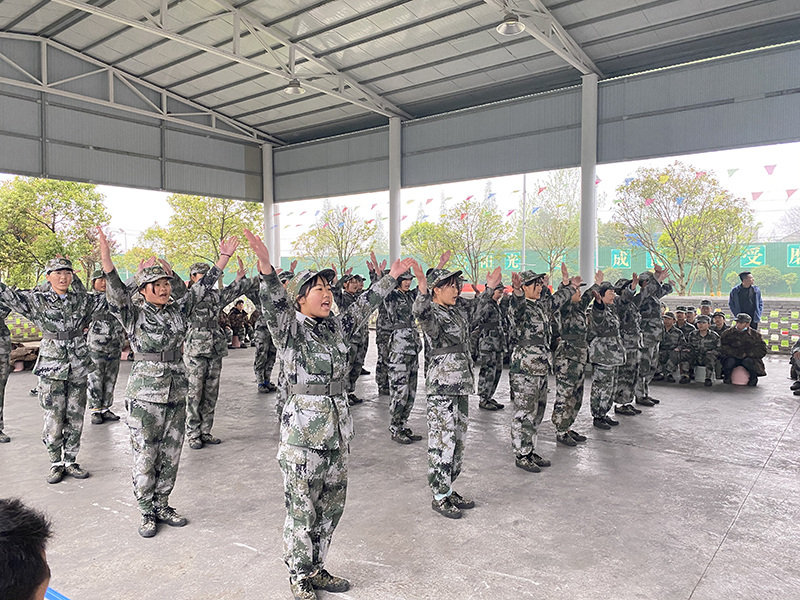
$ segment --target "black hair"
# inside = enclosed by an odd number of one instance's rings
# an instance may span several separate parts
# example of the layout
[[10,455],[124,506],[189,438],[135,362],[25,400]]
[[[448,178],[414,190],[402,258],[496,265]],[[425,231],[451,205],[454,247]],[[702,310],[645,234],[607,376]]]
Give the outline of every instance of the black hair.
[[47,541],[51,536],[51,527],[47,518],[42,514],[27,507],[19,499],[0,499],[0,598],[7,600],[31,600],[36,590],[50,575],[49,567],[43,555]]
[[320,279],[323,285],[330,285],[330,281],[321,275],[318,274],[311,278],[302,285],[298,291],[296,300],[297,299],[307,296],[311,289],[317,285]]
[[455,284],[459,289],[462,285],[462,281],[459,275],[454,274],[438,283],[433,287],[444,287]]
[[240,299],[235,302],[235,306],[238,306],[240,304],[244,304],[244,300],[243,300]]
[[749,275],[751,275],[751,272],[749,271],[745,271],[738,274],[740,281],[744,281],[745,278]]

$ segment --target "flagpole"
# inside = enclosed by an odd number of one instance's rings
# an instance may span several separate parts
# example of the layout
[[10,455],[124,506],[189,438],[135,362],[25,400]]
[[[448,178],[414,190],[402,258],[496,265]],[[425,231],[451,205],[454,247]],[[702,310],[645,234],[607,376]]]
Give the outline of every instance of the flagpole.
[[523,185],[522,208],[522,238],[521,261],[521,267],[523,271],[526,270],[526,222],[527,218],[526,201],[527,192],[526,191],[526,174],[523,174]]

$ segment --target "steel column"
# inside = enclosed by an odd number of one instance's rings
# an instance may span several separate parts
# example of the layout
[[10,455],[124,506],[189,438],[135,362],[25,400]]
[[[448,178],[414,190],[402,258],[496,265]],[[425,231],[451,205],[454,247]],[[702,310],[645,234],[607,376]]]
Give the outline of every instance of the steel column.
[[582,77],[582,109],[581,132],[581,202],[580,225],[580,274],[584,281],[592,282],[596,268],[597,213],[596,200],[597,129],[598,113],[598,74],[590,73]]
[[392,117],[389,121],[389,244],[390,264],[400,257],[401,201],[401,164],[402,158],[401,125],[400,118]]

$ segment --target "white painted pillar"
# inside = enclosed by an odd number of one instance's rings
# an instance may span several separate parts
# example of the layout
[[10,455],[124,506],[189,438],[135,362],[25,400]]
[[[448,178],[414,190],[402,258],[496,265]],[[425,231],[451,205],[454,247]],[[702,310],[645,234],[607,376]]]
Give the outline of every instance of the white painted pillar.
[[[280,266],[280,236],[277,230],[279,228],[273,228],[274,222],[274,192],[273,169],[273,147],[269,144],[265,144],[261,146],[262,152],[262,188],[263,210],[263,240],[269,251],[273,265]],[[278,253],[275,252],[275,239],[278,239]]]
[[584,281],[593,282],[597,264],[597,231],[596,180],[598,116],[598,78],[597,74],[592,73],[582,76],[582,109],[581,132],[581,202],[580,225],[580,252],[579,256],[580,274]]
[[402,154],[401,131],[401,122],[399,117],[390,117],[389,122],[389,252],[390,256],[389,265],[400,257],[401,205],[401,166]]

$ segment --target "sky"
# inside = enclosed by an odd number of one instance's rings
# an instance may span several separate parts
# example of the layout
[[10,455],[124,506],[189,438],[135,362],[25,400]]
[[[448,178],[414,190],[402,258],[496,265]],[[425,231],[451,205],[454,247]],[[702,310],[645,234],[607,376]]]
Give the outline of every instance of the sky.
[[[800,142],[784,144],[601,165],[597,166],[598,198],[605,196],[608,200],[597,212],[603,221],[611,219],[616,188],[641,167],[662,167],[678,160],[693,166],[697,171],[714,172],[721,184],[737,196],[748,200],[757,220],[761,223],[760,236],[768,235],[787,209],[800,205],[800,190],[790,195],[788,191],[800,189]],[[166,203],[167,193],[100,185],[97,189],[105,195],[111,218],[111,227],[123,250],[134,246],[139,235],[154,223],[167,224],[172,211]],[[409,188],[401,190],[401,214],[407,217],[400,222],[403,230],[415,222],[420,203],[431,221],[438,221],[441,195],[458,201],[471,195],[482,198],[487,179],[416,188]],[[279,204],[274,211],[279,214],[282,256],[291,256],[292,242],[310,226],[324,198]],[[374,218],[376,211],[388,219],[388,191],[332,198],[330,202],[357,210],[367,219]],[[504,215],[518,208],[523,182],[523,175],[491,178],[496,201]],[[547,179],[547,172],[527,173],[527,188],[531,206],[535,206],[537,182]],[[9,179],[11,175],[0,175],[0,179]]]

